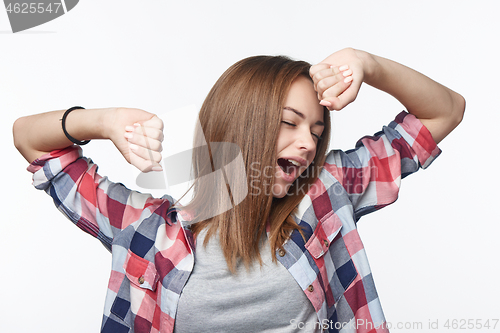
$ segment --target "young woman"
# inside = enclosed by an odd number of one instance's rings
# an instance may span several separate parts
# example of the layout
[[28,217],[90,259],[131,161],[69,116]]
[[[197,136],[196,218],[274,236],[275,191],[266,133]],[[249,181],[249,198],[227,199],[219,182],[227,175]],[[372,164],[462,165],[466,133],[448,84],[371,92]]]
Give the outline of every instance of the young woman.
[[[161,170],[162,121],[154,115],[140,109],[116,108],[87,110],[80,108],[51,112],[20,118],[14,124],[15,145],[30,164],[28,170],[34,173],[34,186],[50,194],[58,208],[80,228],[96,237],[112,252],[113,261],[101,332],[182,332],[193,331],[290,332],[299,329],[304,332],[388,332],[362,244],[356,229],[356,222],[363,215],[396,201],[401,178],[429,165],[440,152],[436,145],[461,122],[465,106],[464,99],[459,94],[400,64],[359,50],[345,49],[332,54],[316,66],[282,57],[257,56],[241,60],[226,71],[210,91],[200,111],[200,130],[195,135],[193,167],[195,177],[193,201],[181,208],[169,195],[158,199],[130,190],[99,175],[95,163],[82,156],[82,140],[111,139],[127,161],[143,171]],[[326,153],[330,132],[329,110],[340,110],[354,100],[363,82],[395,96],[406,108],[383,131],[361,139],[353,150]],[[227,145],[214,143],[235,144],[238,150],[227,149]]]

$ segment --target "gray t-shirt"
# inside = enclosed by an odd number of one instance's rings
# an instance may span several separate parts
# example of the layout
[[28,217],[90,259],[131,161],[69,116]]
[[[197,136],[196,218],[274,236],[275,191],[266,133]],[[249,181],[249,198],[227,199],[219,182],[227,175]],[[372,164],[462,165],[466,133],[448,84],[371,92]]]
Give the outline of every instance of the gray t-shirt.
[[267,332],[271,333],[284,332],[301,332],[308,333],[321,331],[317,316],[313,307],[296,281],[282,264],[272,262],[270,246],[265,235],[262,239],[260,251],[263,262],[262,268],[256,261],[248,271],[242,262],[238,264],[236,274],[231,274],[220,247],[218,235],[211,238],[206,247],[202,246],[207,230],[203,230],[197,238],[194,269],[180,296],[176,317],[174,333],[195,332]]

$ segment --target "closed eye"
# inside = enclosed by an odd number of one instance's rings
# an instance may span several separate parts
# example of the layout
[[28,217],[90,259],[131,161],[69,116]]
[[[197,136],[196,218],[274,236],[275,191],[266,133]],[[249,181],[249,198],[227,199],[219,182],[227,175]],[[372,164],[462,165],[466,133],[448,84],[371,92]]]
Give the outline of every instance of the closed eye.
[[322,137],[321,136],[314,133],[310,133],[316,138],[317,138],[318,141],[322,140]]
[[[297,127],[297,125],[287,121],[281,121],[281,123],[292,127]],[[319,135],[312,132],[311,133],[318,141],[322,140],[322,137]]]
[[294,124],[286,121],[282,121],[282,123],[293,127],[294,127],[298,126]]

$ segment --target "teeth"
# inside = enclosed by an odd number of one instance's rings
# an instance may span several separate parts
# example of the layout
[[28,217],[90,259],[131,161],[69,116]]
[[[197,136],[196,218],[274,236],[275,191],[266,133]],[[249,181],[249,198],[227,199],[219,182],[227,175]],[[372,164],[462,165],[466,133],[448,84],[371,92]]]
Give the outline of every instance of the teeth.
[[296,166],[300,166],[302,165],[298,162],[294,160],[288,159],[288,161],[292,164]]

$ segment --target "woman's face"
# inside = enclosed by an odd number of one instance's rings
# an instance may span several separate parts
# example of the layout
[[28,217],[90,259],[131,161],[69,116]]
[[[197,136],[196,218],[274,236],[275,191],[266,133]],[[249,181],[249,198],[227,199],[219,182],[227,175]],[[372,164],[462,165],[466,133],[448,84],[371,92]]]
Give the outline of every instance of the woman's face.
[[320,105],[312,81],[305,77],[301,76],[293,81],[286,100],[281,124],[277,142],[277,158],[275,169],[275,182],[272,192],[274,197],[281,198],[285,196],[293,182],[304,172],[314,159],[318,142],[321,135],[324,129],[324,118],[323,116],[324,108]]

